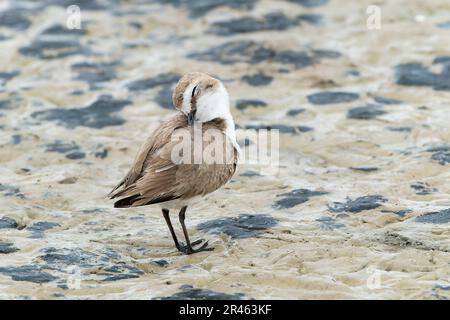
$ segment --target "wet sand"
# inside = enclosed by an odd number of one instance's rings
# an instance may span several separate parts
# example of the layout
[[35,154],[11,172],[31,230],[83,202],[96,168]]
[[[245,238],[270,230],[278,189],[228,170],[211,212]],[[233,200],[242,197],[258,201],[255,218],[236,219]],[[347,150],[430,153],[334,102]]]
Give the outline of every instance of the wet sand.
[[[182,1],[81,1],[82,30],[66,30],[66,6],[52,0],[36,3],[14,1],[0,8],[0,132],[0,299],[203,299],[450,299],[450,122],[450,54],[448,46],[450,35],[448,1],[382,1],[382,30],[366,30],[366,9],[371,1],[235,1],[204,1],[188,6]],[[263,175],[257,166],[242,164],[230,184],[187,211],[187,224],[192,239],[206,238],[216,250],[184,257],[176,251],[158,206],[124,210],[114,209],[105,196],[127,171],[142,141],[162,120],[172,114],[171,91],[181,74],[195,70],[209,73],[222,79],[229,90],[236,123],[242,128],[271,127],[280,129],[280,168],[277,175]]]

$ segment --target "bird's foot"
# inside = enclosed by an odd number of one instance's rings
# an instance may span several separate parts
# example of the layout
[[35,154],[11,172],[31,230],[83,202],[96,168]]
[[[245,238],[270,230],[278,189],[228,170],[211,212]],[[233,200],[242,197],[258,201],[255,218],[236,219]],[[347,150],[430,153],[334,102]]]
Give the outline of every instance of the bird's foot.
[[[180,245],[177,249],[181,252],[188,255],[191,254],[206,251],[211,251],[215,249],[211,247],[208,247],[208,241],[203,240],[205,239],[200,239],[191,243],[191,246],[184,245],[183,243],[180,243]],[[199,248],[195,249],[192,247],[195,246],[202,243],[203,242],[204,242]]]

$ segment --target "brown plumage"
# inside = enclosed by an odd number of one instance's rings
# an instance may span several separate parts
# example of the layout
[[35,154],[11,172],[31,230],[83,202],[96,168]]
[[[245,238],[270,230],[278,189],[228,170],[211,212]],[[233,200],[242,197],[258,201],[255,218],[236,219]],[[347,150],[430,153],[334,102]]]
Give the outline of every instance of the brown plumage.
[[[114,203],[114,206],[119,208],[140,206],[152,204],[178,199],[188,199],[198,196],[203,196],[216,190],[228,182],[235,172],[237,160],[237,152],[232,144],[223,132],[225,123],[220,119],[215,119],[202,125],[203,149],[213,142],[203,134],[209,130],[218,130],[223,137],[224,147],[228,152],[222,164],[176,164],[171,160],[172,149],[180,142],[171,140],[173,132],[180,133],[181,129],[192,132],[193,128],[188,126],[186,115],[180,114],[171,118],[159,126],[141,148],[130,170],[123,180],[116,186],[110,194],[110,198],[122,198]],[[190,137],[195,138],[192,133]]]
[[[229,100],[227,91],[220,81],[208,75],[196,72],[191,72],[182,77],[175,88],[172,98],[175,107],[179,113],[161,124],[145,142],[138,153],[129,172],[109,194],[110,199],[118,199],[113,206],[117,208],[124,208],[142,206],[159,203],[162,207],[162,212],[178,250],[187,254],[210,250],[205,242],[198,250],[191,247],[202,242],[202,240],[190,242],[185,222],[185,214],[189,200],[203,196],[218,189],[230,180],[236,169],[239,148],[236,141],[234,129],[234,122],[229,109]],[[179,243],[169,216],[169,209],[171,204],[181,208],[179,218],[186,241],[186,246]]]

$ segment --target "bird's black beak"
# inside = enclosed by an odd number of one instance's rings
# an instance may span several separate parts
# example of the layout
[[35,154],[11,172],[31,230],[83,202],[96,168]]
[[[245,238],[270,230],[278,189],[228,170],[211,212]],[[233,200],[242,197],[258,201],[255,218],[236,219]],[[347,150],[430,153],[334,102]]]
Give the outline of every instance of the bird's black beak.
[[195,116],[195,111],[190,111],[192,112],[189,112],[187,116],[188,120],[188,125],[191,126],[194,124]]

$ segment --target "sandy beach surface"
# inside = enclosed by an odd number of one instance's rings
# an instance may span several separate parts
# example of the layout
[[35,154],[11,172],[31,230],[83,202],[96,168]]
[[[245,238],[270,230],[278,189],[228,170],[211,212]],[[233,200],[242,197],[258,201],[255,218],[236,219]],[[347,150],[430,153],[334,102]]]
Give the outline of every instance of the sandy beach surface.
[[[307,0],[275,1],[258,0],[238,1],[207,0],[191,2],[181,0],[137,1],[80,1],[82,29],[68,30],[66,26],[68,1],[18,1],[0,3],[0,299],[427,299],[450,299],[450,3],[446,0],[423,1],[415,0],[376,1],[381,10],[381,30],[368,30],[366,9],[373,1]],[[185,256],[176,251],[158,206],[125,210],[114,209],[105,196],[126,173],[141,143],[161,121],[174,113],[170,93],[181,75],[190,71],[202,71],[220,78],[229,90],[233,115],[239,128],[272,128],[280,130],[280,162],[277,174],[265,174],[259,165],[242,164],[228,185],[187,210],[187,225],[192,239],[206,238],[215,251]],[[241,138],[240,143],[244,150],[254,142]]]

